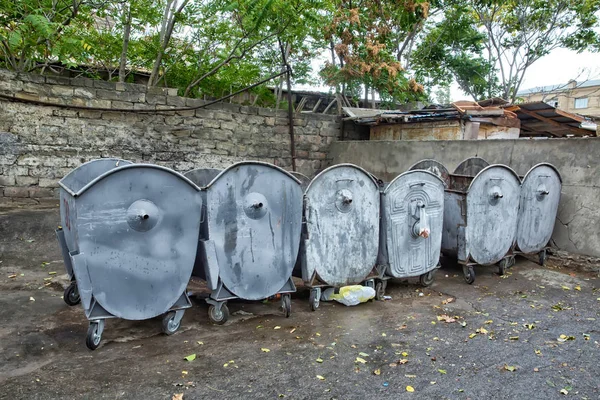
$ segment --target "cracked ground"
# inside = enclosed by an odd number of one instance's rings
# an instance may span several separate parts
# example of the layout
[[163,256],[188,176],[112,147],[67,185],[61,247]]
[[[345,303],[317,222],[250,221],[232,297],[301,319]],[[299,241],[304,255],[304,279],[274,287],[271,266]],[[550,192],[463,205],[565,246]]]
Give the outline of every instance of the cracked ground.
[[[80,306],[68,307],[61,298],[64,281],[62,262],[50,228],[57,218],[54,211],[22,211],[0,214],[0,341],[0,399],[108,398],[113,399],[170,399],[183,393],[183,399],[215,398],[220,399],[255,398],[320,399],[407,398],[448,399],[561,398],[596,399],[600,398],[599,329],[600,282],[597,274],[562,266],[561,260],[551,257],[544,268],[522,257],[502,278],[494,267],[477,267],[475,284],[467,286],[457,265],[447,259],[430,288],[420,288],[415,281],[390,281],[387,292],[392,300],[366,303],[353,307],[323,302],[316,312],[309,311],[307,290],[301,286],[293,297],[291,318],[284,318],[277,302],[229,302],[230,320],[223,326],[212,325],[208,320],[204,286],[196,281],[190,285],[195,305],[186,312],[180,330],[169,338],[160,333],[160,320],[137,321],[108,320],[100,347],[92,353],[84,345],[88,325]],[[183,359],[195,353],[193,362]]]

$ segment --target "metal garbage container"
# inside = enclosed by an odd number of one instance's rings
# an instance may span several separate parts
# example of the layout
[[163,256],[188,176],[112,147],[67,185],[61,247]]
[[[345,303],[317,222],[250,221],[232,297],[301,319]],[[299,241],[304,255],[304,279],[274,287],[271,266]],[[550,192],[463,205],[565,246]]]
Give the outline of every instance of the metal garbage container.
[[378,250],[380,219],[380,189],[376,180],[366,170],[351,164],[339,164],[328,168],[317,175],[310,183],[304,195],[304,219],[303,236],[298,265],[294,272],[311,289],[309,300],[312,311],[319,307],[322,287],[338,287],[362,283],[368,280],[367,285],[375,286],[374,278],[379,276],[376,266]]
[[147,164],[133,164],[120,160],[110,159],[89,162],[72,171],[60,181],[61,228],[57,232],[68,271],[72,271],[76,285],[70,286],[73,297],[67,292],[65,300],[73,302],[80,297],[86,316],[90,321],[86,344],[92,350],[98,347],[103,332],[105,319],[114,317],[131,320],[143,320],[163,315],[162,326],[164,334],[172,334],[178,329],[185,309],[191,305],[185,291],[192,272],[199,234],[201,201],[200,189],[181,174],[164,167]]
[[[439,267],[443,223],[444,205],[444,184],[441,178],[426,170],[412,170],[401,174],[391,181],[382,192],[381,212],[382,216],[381,220],[380,259],[378,264],[383,265],[383,277],[402,278],[419,277],[422,286],[430,286],[433,282],[434,270]],[[385,290],[385,280],[382,287],[378,282],[376,288],[376,297],[380,300]]]
[[543,266],[546,259],[546,247],[552,235],[561,194],[562,181],[559,171],[550,163],[540,163],[530,169],[522,180],[516,244],[518,252],[529,254],[538,254],[539,263]]
[[[204,188],[206,199],[206,212],[200,238],[197,265],[203,265],[202,275],[212,293],[206,300],[209,305],[209,317],[214,323],[223,324],[228,320],[229,312],[226,302],[231,299],[260,300],[282,293],[282,307],[286,316],[290,316],[291,308],[290,294],[296,290],[292,280],[292,272],[298,253],[302,221],[302,193],[300,182],[287,172],[271,164],[260,162],[247,161],[234,164],[221,172]],[[187,174],[194,180],[194,173]]]
[[424,159],[412,165],[409,169],[409,171],[416,170],[425,170],[430,172],[439,177],[443,182],[445,187],[448,187],[450,178],[449,177],[450,174],[448,170],[444,165],[437,161],[432,159]]
[[504,274],[505,269],[514,261],[513,251],[516,237],[520,190],[520,180],[512,169],[503,165],[491,165],[484,168],[474,176],[450,174],[449,187],[446,188],[444,204],[444,223],[442,239],[442,253],[449,255],[456,256],[463,269],[465,281],[470,284],[475,280],[474,265],[492,265],[498,263],[500,274]]
[[311,181],[312,180],[305,175],[301,173],[293,171],[289,171],[290,174],[300,181],[302,190],[304,192],[307,188]]
[[487,161],[481,158],[477,157],[471,157],[462,161],[456,168],[452,174],[458,175],[475,176],[482,170],[490,164]]

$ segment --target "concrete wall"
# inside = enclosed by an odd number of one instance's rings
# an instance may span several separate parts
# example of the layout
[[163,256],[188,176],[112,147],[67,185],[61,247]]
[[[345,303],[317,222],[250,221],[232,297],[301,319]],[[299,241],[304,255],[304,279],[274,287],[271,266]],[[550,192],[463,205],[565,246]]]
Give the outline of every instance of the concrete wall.
[[[120,157],[131,161],[155,163],[169,167],[181,172],[200,167],[223,168],[240,160],[258,160],[272,163],[291,170],[290,139],[286,112],[224,103],[212,105],[205,109],[177,112],[159,111],[146,114],[126,112],[69,109],[0,99],[0,202],[27,202],[36,203],[43,199],[51,201],[57,196],[57,181],[74,168],[89,160],[102,157]],[[17,74],[0,69],[0,93],[14,98],[105,109],[152,110],[179,107],[192,107],[204,104],[201,100],[178,97],[176,89],[162,88],[148,88],[142,85],[116,83],[78,78]],[[294,119],[297,170],[311,177],[328,165],[327,156],[330,144],[340,136],[340,122],[335,116],[312,114],[298,114]],[[358,133],[350,133],[348,137],[357,138]]]
[[442,162],[451,172],[465,158],[479,156],[491,163],[502,163],[510,166],[520,175],[524,175],[531,167],[540,162],[549,162],[556,166],[562,175],[563,181],[561,200],[552,241],[558,248],[569,252],[600,257],[600,166],[598,162],[600,158],[600,138],[580,139],[457,141],[359,141],[337,142],[333,144],[331,152],[333,163],[350,162],[363,167],[380,178],[389,181],[398,174],[404,172],[414,163],[425,158],[432,158]]

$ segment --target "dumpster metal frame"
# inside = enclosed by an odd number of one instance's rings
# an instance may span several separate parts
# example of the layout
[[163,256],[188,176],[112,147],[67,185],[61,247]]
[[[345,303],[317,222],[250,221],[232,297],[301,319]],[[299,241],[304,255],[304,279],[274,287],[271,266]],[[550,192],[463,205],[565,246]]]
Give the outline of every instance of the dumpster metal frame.
[[[562,184],[562,178],[560,173],[556,167],[550,163],[544,162],[535,165],[529,169],[525,176],[521,177],[521,191],[519,211],[519,216],[516,239],[515,254],[516,255],[528,254],[527,255],[537,254],[537,260],[539,264],[543,266],[547,258],[547,250],[550,248],[549,243],[552,235],[561,196]],[[523,223],[527,223],[522,215],[525,213],[524,206],[524,198],[527,194],[524,189],[525,189],[527,183],[527,179],[531,176],[534,171],[541,167],[545,167],[549,168],[555,172],[559,182],[558,195],[556,198],[556,207],[554,210],[552,229],[549,229],[546,235],[548,239],[544,241],[545,243],[527,251],[528,249],[522,250],[519,241]],[[535,196],[539,202],[540,201],[545,200],[550,193],[550,188],[543,187]],[[536,221],[528,221],[535,224],[536,224]]]
[[[379,233],[381,222],[381,185],[379,180],[370,173],[364,169],[356,165],[348,163],[341,163],[329,167],[322,171],[313,178],[304,193],[303,200],[303,217],[302,234],[298,259],[294,272],[294,276],[299,277],[303,280],[305,286],[309,288],[310,292],[309,297],[309,304],[312,311],[316,311],[320,305],[321,294],[323,289],[332,287],[337,288],[350,284],[362,284],[373,288],[377,291],[378,284],[380,284],[379,292],[382,297],[385,291],[384,272],[381,266],[377,263],[379,240]],[[355,169],[361,173],[373,184],[377,194],[374,200],[377,208],[377,226],[375,230],[374,243],[375,252],[373,258],[373,264],[367,274],[359,280],[339,285],[329,283],[319,276],[316,266],[313,272],[308,277],[307,256],[307,243],[310,238],[310,232],[308,227],[311,221],[308,193],[324,175],[326,176],[335,170],[348,167]],[[345,213],[349,211],[355,203],[352,203],[352,194],[343,190],[338,190],[336,204],[338,211]],[[341,210],[348,207],[348,211]]]
[[[518,215],[521,181],[517,174],[509,166],[498,164],[493,164],[484,168],[474,176],[450,174],[450,186],[445,191],[444,214],[444,235],[442,241],[442,253],[446,255],[450,254],[456,257],[459,264],[463,266],[463,272],[466,283],[472,284],[475,279],[474,265],[497,265],[500,276],[504,274],[507,268],[514,264],[514,253]],[[513,236],[509,247],[501,258],[490,262],[480,259],[474,259],[473,252],[469,245],[470,241],[469,237],[482,238],[489,236],[487,232],[481,231],[470,232],[476,228],[468,229],[474,225],[469,224],[468,217],[470,208],[483,206],[483,203],[474,203],[473,196],[469,197],[469,193],[478,188],[480,179],[491,171],[500,169],[506,170],[508,175],[514,179],[517,186],[513,188],[518,192],[508,194],[515,198],[512,205],[510,198],[506,201],[498,183],[486,189],[487,200],[492,206],[502,201],[510,205],[508,210],[512,213],[508,217],[514,218],[514,226],[507,229],[493,229],[494,234],[500,234],[505,233]],[[504,180],[501,178],[495,178],[490,180]],[[512,189],[509,184],[508,189]]]
[[[433,283],[435,270],[440,268],[441,245],[443,226],[444,203],[446,183],[440,176],[433,172],[418,167],[425,165],[420,162],[414,165],[415,168],[398,175],[381,191],[381,219],[379,261],[383,272],[382,279],[401,279],[418,277],[421,285],[427,287]],[[410,253],[413,247],[418,247],[416,256],[427,264],[432,253],[435,261],[434,266],[428,265],[423,273],[414,275],[409,273],[394,273],[391,267],[391,258],[395,257],[397,262],[401,262],[398,253]],[[410,234],[416,241],[403,241],[404,234],[399,234],[394,228],[402,227],[402,223],[408,218],[413,218],[413,222]],[[395,200],[391,195],[399,192],[405,195],[402,199],[403,204],[397,204]],[[376,288],[377,298],[381,299],[385,293],[385,283],[381,292]],[[423,241],[418,238],[424,239],[428,254],[425,256],[421,254]],[[436,188],[440,191],[437,199],[430,197]],[[411,205],[404,203],[409,196],[411,197]],[[433,180],[425,182],[423,177],[427,177]],[[431,235],[432,230],[436,232],[437,237]],[[413,183],[409,182],[412,177],[416,179]],[[425,160],[429,165],[432,160]],[[400,181],[404,186],[397,186]],[[430,230],[431,225],[435,225],[434,229]],[[416,193],[413,188],[418,186]],[[415,261],[415,257],[408,257]],[[423,174],[418,179],[419,174]]]
[[[183,287],[182,292],[166,309],[160,312],[144,310],[138,312],[144,316],[128,317],[110,312],[100,303],[94,292],[93,279],[88,266],[88,257],[80,248],[79,239],[69,239],[62,225],[56,232],[63,256],[67,271],[71,271],[75,284],[70,284],[68,289],[74,287],[77,292],[77,304],[81,301],[86,317],[90,322],[86,338],[86,345],[92,351],[99,346],[105,325],[105,320],[111,318],[124,318],[132,320],[150,319],[162,314],[162,327],[163,333],[170,335],[177,332],[184,314],[184,310],[192,306],[186,292],[188,279]],[[61,189],[61,222],[66,225],[69,235],[74,234],[77,238],[81,227],[88,225],[92,227],[93,223],[79,221],[78,211],[87,203],[77,204],[76,200],[88,191],[93,190],[106,179],[123,171],[134,169],[156,169],[171,175],[189,185],[190,189],[197,192],[198,196],[194,200],[201,201],[200,188],[182,175],[168,168],[150,164],[128,163],[109,169],[84,184],[76,185],[76,189],[67,185],[66,180],[80,168],[76,169],[59,181],[59,185]],[[150,230],[155,226],[163,223],[163,216],[160,209],[150,200],[142,199],[137,199],[120,215],[108,214],[102,217],[108,221],[112,218],[119,218],[116,222],[129,224],[132,230],[142,233]],[[89,168],[94,162],[109,161],[126,161],[114,159],[100,159],[85,163]],[[99,294],[106,302],[106,293],[100,292]],[[69,250],[69,241],[74,248]],[[89,256],[93,258],[93,251]],[[84,234],[87,230],[81,229]],[[82,241],[82,246],[87,247]],[[92,213],[96,211],[92,207]],[[72,305],[65,299],[68,305]]]
[[[298,205],[297,238],[294,242],[295,250],[291,249],[294,254],[289,268],[290,272],[286,282],[274,293],[266,297],[281,296],[281,307],[286,317],[291,315],[291,294],[297,290],[292,278],[292,272],[294,263],[297,258],[297,254],[302,226],[302,199],[301,182],[291,174],[278,166],[269,163],[257,161],[243,161],[234,164],[223,170],[202,189],[206,207],[204,213],[196,265],[203,267],[201,272],[198,268],[196,275],[206,280],[211,293],[205,300],[209,305],[208,315],[211,321],[217,324],[223,324],[228,320],[229,312],[227,305],[227,301],[246,297],[233,293],[237,290],[228,288],[224,281],[222,273],[224,265],[220,265],[218,258],[219,250],[213,239],[216,233],[211,231],[211,188],[215,187],[223,177],[240,167],[251,166],[266,167],[273,170],[298,185]],[[242,218],[262,219],[270,205],[267,197],[261,193],[247,192],[244,200],[236,198],[236,208],[242,200],[246,202],[241,206],[248,217]],[[285,209],[292,204],[284,192],[282,203]],[[275,241],[273,227],[271,226],[271,235]],[[247,213],[259,213],[255,218]],[[261,300],[257,298],[249,298],[251,300]],[[251,240],[253,235],[249,232]],[[246,204],[249,200],[252,204]]]

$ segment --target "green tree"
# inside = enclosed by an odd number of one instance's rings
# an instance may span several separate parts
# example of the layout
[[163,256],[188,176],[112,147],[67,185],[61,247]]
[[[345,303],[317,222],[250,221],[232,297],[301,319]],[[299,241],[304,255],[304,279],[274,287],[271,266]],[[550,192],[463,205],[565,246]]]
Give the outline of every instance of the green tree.
[[600,0],[456,0],[448,3],[444,19],[429,29],[418,50],[418,74],[433,83],[446,82],[451,78],[455,79],[463,90],[476,99],[497,95],[514,102],[526,74],[533,64],[556,48],[567,48],[577,51],[589,50],[600,51],[600,41],[597,31]]

